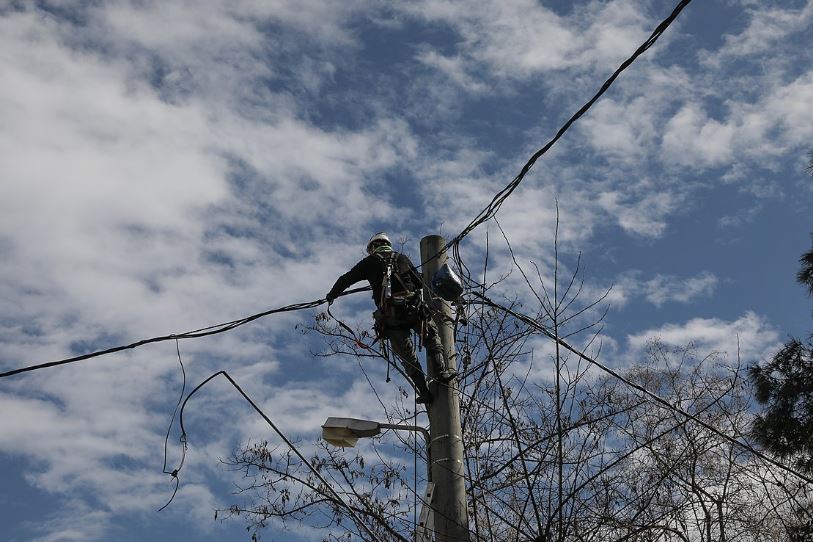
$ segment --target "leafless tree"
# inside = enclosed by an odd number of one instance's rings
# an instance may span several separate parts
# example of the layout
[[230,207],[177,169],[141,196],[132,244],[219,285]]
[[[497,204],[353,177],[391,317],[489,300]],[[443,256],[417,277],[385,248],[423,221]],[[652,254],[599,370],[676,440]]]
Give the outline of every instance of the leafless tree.
[[[546,269],[532,262],[520,265],[506,236],[502,235],[514,266],[492,281],[488,277],[488,252],[477,279],[462,262],[457,262],[470,287],[464,317],[457,320],[456,334],[461,362],[459,384],[467,493],[472,541],[619,542],[771,540],[794,542],[810,530],[810,502],[805,484],[754,456],[730,439],[746,442],[752,416],[749,388],[738,359],[730,363],[719,353],[699,354],[693,347],[671,348],[653,341],[641,359],[628,360],[620,379],[598,370],[572,351],[561,348],[559,339],[566,339],[596,360],[600,353],[604,295],[582,303],[581,260],[576,255],[567,271],[559,255],[558,235],[554,236],[553,259]],[[225,512],[245,519],[254,537],[272,520],[323,529],[322,539],[413,540],[417,510],[422,506],[423,472],[404,458],[425,456],[424,448],[401,436],[372,442],[367,451],[350,453],[319,445],[310,462],[332,482],[330,491],[287,451],[264,442],[239,449],[226,463],[243,472],[246,482],[238,492],[245,505],[235,505]],[[321,315],[306,331],[324,339],[325,348],[319,355],[354,357],[362,371],[369,360],[379,362],[386,354],[367,331],[342,326]],[[416,412],[405,388],[396,402],[380,401],[379,415],[399,424],[415,418]],[[527,290],[507,295],[504,286],[510,273],[520,274]],[[713,432],[684,416],[684,411],[718,430]],[[635,385],[663,398],[662,402],[641,394]]]

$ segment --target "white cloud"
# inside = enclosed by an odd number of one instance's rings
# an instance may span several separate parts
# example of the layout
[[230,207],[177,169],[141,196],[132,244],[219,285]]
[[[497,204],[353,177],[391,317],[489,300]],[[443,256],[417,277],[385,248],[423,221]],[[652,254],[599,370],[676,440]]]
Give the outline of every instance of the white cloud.
[[703,110],[694,104],[688,104],[675,114],[667,123],[663,135],[663,147],[668,161],[683,166],[693,166],[700,165],[711,166],[727,163],[731,160],[733,152],[732,145],[734,128],[709,118]]
[[478,81],[466,73],[466,69],[462,57],[448,57],[440,54],[435,51],[429,50],[419,54],[418,59],[421,63],[434,68],[445,74],[449,79],[470,93],[481,93],[489,88],[483,83]]
[[[332,223],[342,215],[342,229],[324,229],[327,238],[353,236],[370,220],[384,220],[394,212],[391,204],[375,190],[380,173],[415,153],[408,128],[400,121],[385,119],[365,130],[328,132],[288,116],[269,122],[244,118],[240,112],[207,109],[205,103],[191,100],[181,105],[168,105],[145,84],[130,81],[127,59],[108,59],[91,50],[77,52],[62,46],[56,38],[62,31],[55,22],[30,12],[5,18],[4,86],[0,93],[0,107],[4,128],[0,136],[0,153],[4,158],[1,231],[15,233],[9,247],[15,260],[4,260],[6,284],[36,284],[39,291],[47,288],[53,311],[77,310],[110,323],[123,316],[120,307],[127,305],[129,316],[162,313],[168,323],[190,312],[191,297],[181,301],[166,294],[208,290],[223,297],[209,307],[209,315],[244,293],[245,281],[235,285],[230,279],[238,276],[254,285],[273,284],[286,270],[260,266],[276,259],[275,249],[307,255],[315,239],[305,242],[289,231],[305,224]],[[232,264],[226,269],[206,260],[213,255]],[[239,159],[247,168],[236,171],[226,155]],[[223,231],[230,228],[253,233],[234,236]],[[315,272],[318,261],[300,270]],[[61,295],[68,308],[52,301]]]
[[[270,38],[275,46],[284,47],[285,43],[263,32],[263,27],[275,23],[279,32],[297,33],[299,40],[344,46],[353,45],[356,40],[347,23],[370,6],[368,1],[352,0],[339,4],[317,0],[276,0],[268,2],[217,0],[166,2],[155,0],[140,2],[120,0],[102,7],[102,18],[121,38],[134,41],[159,52],[165,57],[186,59],[193,63],[201,57],[201,46],[206,51],[217,49],[245,53],[245,49],[258,52],[267,51]],[[234,55],[222,60],[235,61]]]
[[[813,122],[802,111],[811,102],[810,87],[812,74],[807,52],[801,54],[791,40],[784,44],[779,36],[789,37],[809,26],[813,5],[809,1],[802,10],[764,6],[748,11],[749,25],[738,40],[728,39],[714,62],[705,62],[698,70],[696,65],[684,63],[685,53],[678,57],[666,57],[663,62],[637,62],[577,126],[595,152],[598,159],[639,172],[665,165],[672,171],[689,169],[697,175],[715,168],[723,170],[718,177],[725,182],[737,181],[740,187],[757,197],[775,196],[782,188],[774,185],[761,190],[757,172],[776,170],[784,166],[788,153],[802,153],[813,136]],[[667,182],[655,182],[653,188],[689,196],[700,183],[686,183],[682,186],[672,186]],[[731,55],[736,49],[743,59],[760,62],[758,71],[747,63],[735,62]],[[706,60],[719,53],[715,50],[699,54]]]
[[[397,119],[382,117],[354,130],[320,128],[306,121],[289,98],[268,93],[252,96],[256,83],[274,72],[274,58],[262,57],[269,42],[257,30],[268,20],[252,12],[257,4],[212,3],[212,12],[179,4],[117,2],[84,12],[85,26],[31,9],[4,13],[0,21],[0,160],[4,165],[0,178],[0,313],[16,315],[0,324],[2,367],[9,368],[144,337],[203,326],[280,305],[321,297],[338,269],[358,256],[369,221],[386,221],[395,208],[386,198],[380,176],[416,153],[409,127]],[[93,531],[81,530],[58,513],[44,528],[43,540],[97,540],[116,517],[159,507],[168,496],[166,477],[156,470],[177,384],[173,349],[146,349],[131,357],[125,354],[16,380],[0,397],[5,415],[0,422],[0,452],[27,457],[33,464],[26,477],[29,483],[87,507],[85,492],[102,502]],[[197,383],[215,367],[238,361],[250,363],[235,371],[264,397],[263,381],[282,363],[272,342],[291,334],[295,316],[286,316],[212,339],[181,343],[190,383]],[[175,505],[209,518],[215,502],[205,482],[217,462],[256,420],[233,426],[225,422],[245,406],[222,390],[226,407],[217,414],[224,434],[205,450],[190,451],[186,479]],[[324,32],[314,40],[353,44],[348,34],[327,15],[346,8],[315,2],[266,6],[268,19],[305,22],[313,14]],[[280,394],[286,405],[296,410],[300,395]],[[300,344],[295,359],[310,358],[309,348]],[[370,396],[357,390],[349,403]],[[165,74],[154,82],[153,69]]]
[[722,120],[711,118],[698,103],[689,103],[682,107],[666,124],[662,142],[663,155],[668,163],[697,168],[725,165],[734,166],[738,157],[766,166],[777,156],[785,155],[790,149],[804,146],[813,136],[813,122],[804,111],[813,100],[813,72],[808,72],[785,84],[776,84],[754,102],[729,102],[726,108],[729,114]]
[[646,186],[653,186],[647,178],[631,183],[639,185],[638,194],[632,194],[628,195],[615,190],[600,192],[593,197],[597,206],[602,209],[617,220],[619,226],[628,233],[643,237],[657,238],[663,233],[666,227],[666,218],[676,207],[679,201],[676,194],[665,190],[659,192],[646,190]]
[[633,1],[619,0],[607,3],[593,3],[578,10],[575,16],[563,17],[549,8],[531,0],[504,2],[497,1],[472,3],[449,0],[426,0],[401,8],[416,17],[433,22],[441,22],[454,28],[461,36],[460,50],[475,63],[484,66],[497,77],[525,78],[547,71],[576,67],[585,68],[616,63],[633,52],[645,38],[650,21]]
[[52,514],[45,515],[44,519],[34,527],[34,532],[43,533],[35,538],[35,542],[81,542],[97,540],[103,537],[111,519],[111,514],[98,509],[94,509],[79,501],[72,501],[65,510]]
[[586,133],[592,146],[600,153],[627,160],[631,157],[639,157],[647,151],[652,139],[656,136],[657,130],[654,124],[653,100],[642,96],[635,98],[628,103],[623,105],[610,98],[601,101],[584,121],[579,125],[579,129]]
[[765,318],[749,311],[735,321],[727,321],[716,318],[694,318],[682,325],[672,324],[630,335],[626,338],[631,351],[642,351],[649,341],[656,340],[668,346],[680,347],[692,344],[702,351],[724,353],[733,362],[738,355],[744,364],[762,360],[778,346],[779,334]]
[[614,301],[623,304],[629,302],[631,298],[640,296],[657,307],[669,302],[688,303],[698,298],[707,297],[713,294],[718,283],[718,279],[713,273],[705,272],[693,277],[683,278],[675,276],[659,274],[650,279],[644,279],[638,271],[625,273],[613,286],[613,293]]
[[776,47],[790,36],[807,28],[813,18],[813,2],[808,1],[801,9],[770,6],[769,2],[749,9],[750,20],[748,26],[741,32],[737,34],[729,34],[725,36],[723,46],[714,51],[704,51],[700,58],[705,62],[713,66],[718,67],[725,62],[729,62],[734,59],[762,54],[767,54],[775,59]]

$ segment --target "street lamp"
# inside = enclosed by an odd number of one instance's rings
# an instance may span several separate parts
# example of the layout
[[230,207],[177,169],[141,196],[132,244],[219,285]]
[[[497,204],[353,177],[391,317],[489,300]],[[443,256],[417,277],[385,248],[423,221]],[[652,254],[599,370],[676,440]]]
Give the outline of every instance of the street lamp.
[[431,480],[431,452],[429,431],[422,427],[409,425],[391,424],[351,418],[329,417],[322,426],[322,438],[330,444],[340,447],[354,447],[359,438],[367,438],[379,435],[383,429],[405,430],[415,432],[420,432],[424,437],[426,446],[427,468],[427,487],[422,499],[422,507],[419,518],[416,524],[415,539],[420,542],[427,542],[431,540],[434,527],[434,517],[431,513],[434,490],[434,484]]
[[425,428],[418,426],[385,423],[351,418],[329,417],[322,426],[322,438],[332,445],[340,447],[354,447],[359,438],[367,438],[379,435],[383,429],[404,430],[421,433],[425,439],[427,460],[427,480],[431,482],[431,461],[430,438],[429,432]]

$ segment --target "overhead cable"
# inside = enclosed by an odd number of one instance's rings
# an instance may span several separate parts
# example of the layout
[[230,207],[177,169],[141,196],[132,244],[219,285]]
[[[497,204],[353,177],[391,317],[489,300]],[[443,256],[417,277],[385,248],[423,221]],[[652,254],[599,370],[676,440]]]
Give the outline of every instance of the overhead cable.
[[527,173],[539,158],[551,148],[580,117],[584,115],[609,88],[623,71],[628,67],[642,54],[655,44],[660,37],[692,0],[681,0],[669,16],[658,25],[649,37],[630,57],[626,59],[604,83],[595,95],[565,122],[552,139],[548,141],[545,145],[533,154],[514,179],[494,196],[490,203],[453,239],[448,242],[441,252],[452,246],[457,244],[477,227],[488,220],[496,214],[504,202],[520,184]]
[[[453,245],[455,252],[461,240],[477,227],[495,215],[505,201],[519,185],[535,162],[559,140],[575,121],[579,119],[609,88],[618,76],[642,54],[651,47],[692,0],[681,0],[670,15],[659,24],[649,37],[604,83],[598,92],[573,115],[559,130],[554,137],[531,157],[518,174],[509,184],[496,194],[489,204],[454,238],[441,249],[440,254]],[[262,317],[277,313],[295,311],[317,307],[326,301],[321,299],[316,301],[290,305],[256,314],[240,319],[188,332],[144,339],[127,345],[118,346],[70,358],[20,368],[0,373],[0,379],[22,373],[76,362],[141,346],[147,344],[178,339],[196,338],[226,332]],[[347,291],[340,295],[347,295],[371,289],[360,288]]]
[[164,446],[163,474],[171,474],[175,481],[175,488],[168,502],[161,508],[158,511],[162,510],[172,502],[179,488],[179,480],[177,477],[177,470],[169,471],[167,469],[168,445],[170,434],[180,407],[184,398],[186,385],[186,374],[180,352],[178,340],[176,340],[176,351],[182,374],[182,387],[178,401],[172,415],[166,434]]
[[[0,373],[0,379],[31,371],[73,363],[142,346],[148,344],[173,340],[197,338],[222,333],[229,331],[253,321],[273,314],[297,311],[317,307],[325,303],[325,298],[314,301],[289,305],[259,313],[236,320],[206,327],[187,332],[143,339],[127,345],[117,346],[65,359],[32,365],[15,369]],[[370,290],[370,286],[346,291],[339,296],[343,296]]]
[[[335,497],[339,504],[345,508],[360,528],[364,530],[376,541],[380,542],[380,538],[358,516],[355,509],[349,505],[333,487],[305,457],[298,449],[278,428],[272,421],[226,371],[218,371],[204,380],[187,395],[181,406],[178,418],[181,430],[181,435],[180,439],[183,446],[183,451],[179,466],[169,473],[176,481],[179,473],[183,466],[187,444],[187,434],[184,424],[184,410],[187,403],[196,392],[217,376],[222,375],[242,396],[251,406],[268,424],[274,431],[297,456]],[[400,540],[407,542],[407,540],[390,529],[390,533]],[[166,507],[169,503],[162,508]]]
[[484,303],[494,308],[505,312],[520,321],[537,330],[567,350],[627,385],[640,392],[661,405],[691,420],[734,445],[746,450],[762,460],[807,482],[813,484],[813,479],[806,475],[762,453],[748,444],[725,433],[694,415],[662,398],[658,395],[635,383],[572,346],[567,342],[543,326],[537,323],[534,319],[495,302],[480,293],[472,292]]

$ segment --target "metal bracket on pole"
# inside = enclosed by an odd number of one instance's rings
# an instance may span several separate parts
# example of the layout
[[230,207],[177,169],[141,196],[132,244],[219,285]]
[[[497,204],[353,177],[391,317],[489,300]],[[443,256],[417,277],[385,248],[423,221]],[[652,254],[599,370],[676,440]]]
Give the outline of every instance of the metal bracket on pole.
[[434,529],[434,516],[431,505],[434,493],[435,484],[432,482],[428,482],[426,488],[422,501],[422,505],[416,530],[416,542],[431,542]]

